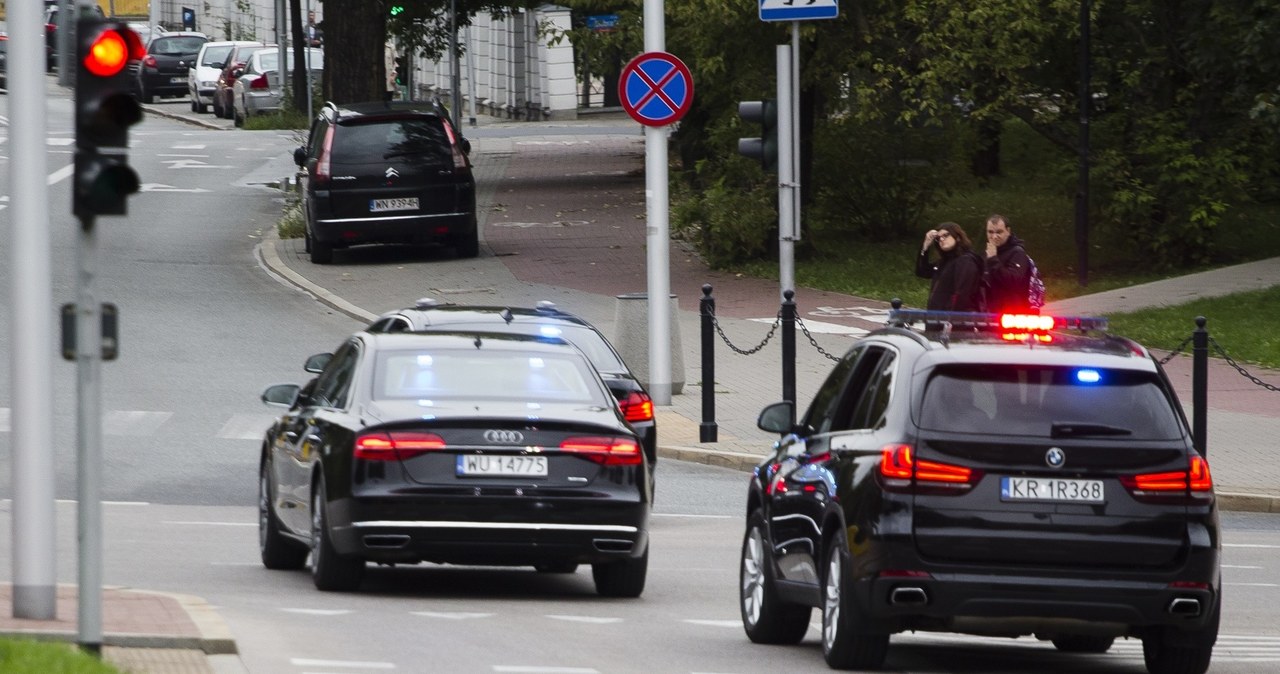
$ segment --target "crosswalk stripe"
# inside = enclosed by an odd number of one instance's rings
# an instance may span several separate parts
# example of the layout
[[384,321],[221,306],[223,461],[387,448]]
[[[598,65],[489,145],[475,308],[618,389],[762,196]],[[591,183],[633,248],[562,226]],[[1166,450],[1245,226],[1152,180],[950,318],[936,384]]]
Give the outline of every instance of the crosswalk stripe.
[[217,434],[217,438],[228,439],[253,440],[261,440],[264,436],[264,432],[274,421],[276,417],[268,414],[234,414],[222,427]]
[[151,435],[166,421],[172,416],[172,412],[138,411],[108,411],[103,416],[103,432],[107,435],[133,436],[137,437]]

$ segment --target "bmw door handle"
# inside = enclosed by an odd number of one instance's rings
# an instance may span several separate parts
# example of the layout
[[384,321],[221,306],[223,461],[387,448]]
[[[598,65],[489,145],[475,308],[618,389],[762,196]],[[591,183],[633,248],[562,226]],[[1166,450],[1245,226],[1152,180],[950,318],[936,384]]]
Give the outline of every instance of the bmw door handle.
[[310,434],[305,437],[305,441],[313,444],[318,445],[321,443],[322,439],[318,434]]
[[284,432],[284,436],[287,441],[291,443],[295,442],[298,436],[297,432],[292,430],[288,430]]

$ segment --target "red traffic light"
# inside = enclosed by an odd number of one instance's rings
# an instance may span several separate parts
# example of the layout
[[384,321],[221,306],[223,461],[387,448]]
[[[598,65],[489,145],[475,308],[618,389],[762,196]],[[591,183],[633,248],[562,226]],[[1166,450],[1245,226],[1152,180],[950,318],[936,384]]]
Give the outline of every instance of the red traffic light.
[[112,28],[100,32],[89,46],[84,57],[83,65],[88,72],[96,76],[109,77],[115,76],[126,68],[130,60],[140,58],[146,53],[137,34],[129,29]]

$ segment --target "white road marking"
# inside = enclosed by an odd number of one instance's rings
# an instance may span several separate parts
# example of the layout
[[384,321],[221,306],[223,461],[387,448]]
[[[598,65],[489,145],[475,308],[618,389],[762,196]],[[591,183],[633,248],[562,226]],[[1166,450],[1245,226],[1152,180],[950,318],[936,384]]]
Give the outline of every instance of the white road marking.
[[170,169],[185,169],[189,168],[208,169],[231,169],[236,167],[229,165],[213,165],[193,159],[178,159],[176,160],[164,160],[162,163],[168,164]]
[[[809,320],[805,320],[804,324],[808,329],[810,333],[834,334],[838,335],[857,336],[861,336],[869,333],[869,330],[818,321]],[[777,318],[754,318],[746,320],[771,325],[776,322]]]
[[1270,549],[1280,549],[1280,545],[1258,544],[1234,544],[1224,543],[1222,547],[1241,548]]
[[280,608],[281,611],[297,614],[310,615],[329,616],[344,615],[353,612],[349,610],[325,609],[287,608]]
[[196,144],[175,144],[170,147],[176,150],[199,150],[206,149],[208,145],[201,143]]
[[1247,569],[1252,570],[1261,569],[1264,567],[1258,566],[1253,566],[1231,565],[1221,565],[1221,569]]
[[231,526],[236,527],[240,526],[247,527],[258,527],[258,522],[231,522],[209,521],[162,521],[162,524],[185,526]]
[[166,421],[172,416],[172,412],[136,411],[117,411],[108,411],[103,416],[103,432],[107,435],[134,436],[134,437],[151,435]]
[[422,611],[414,611],[410,614],[424,617],[454,620],[462,620],[492,617],[494,613],[464,612],[444,612]]
[[139,192],[175,192],[198,193],[206,193],[210,191],[203,188],[180,188],[164,184],[148,183],[140,185]]
[[690,514],[672,513],[651,513],[652,517],[690,518],[699,519],[738,519],[738,516],[720,515]]
[[570,667],[538,666],[502,665],[493,665],[493,671],[498,672],[514,674],[599,674],[598,670],[592,668]]
[[720,627],[739,627],[743,624],[740,619],[734,620],[720,620],[698,619],[686,619],[681,622],[697,625]]
[[357,661],[327,660],[299,658],[290,658],[290,663],[299,667],[340,667],[362,669],[371,669],[388,670],[396,668],[395,664],[387,662]]
[[268,414],[234,414],[217,433],[217,438],[228,439],[262,440],[265,432],[273,423],[276,417]]
[[546,614],[545,617],[552,619],[573,622],[577,622],[597,624],[609,624],[622,622],[623,618],[609,617],[579,616],[551,614]]

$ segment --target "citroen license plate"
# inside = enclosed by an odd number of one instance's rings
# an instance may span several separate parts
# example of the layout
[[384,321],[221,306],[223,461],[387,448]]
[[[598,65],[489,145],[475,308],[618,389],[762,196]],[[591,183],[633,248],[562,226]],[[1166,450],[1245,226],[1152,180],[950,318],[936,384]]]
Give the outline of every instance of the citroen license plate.
[[458,455],[457,460],[456,474],[461,477],[479,476],[490,477],[547,477],[547,460],[545,456],[509,455]]
[[186,83],[188,80],[184,77],[171,77],[170,82],[172,84],[177,84]]
[[377,212],[415,210],[419,209],[419,200],[416,198],[409,198],[377,199],[370,201],[370,212]]
[[1018,477],[1005,476],[1001,478],[1001,500],[1006,502],[1017,501],[1061,502],[1076,503],[1105,503],[1104,483],[1100,480],[1091,480],[1052,478]]

